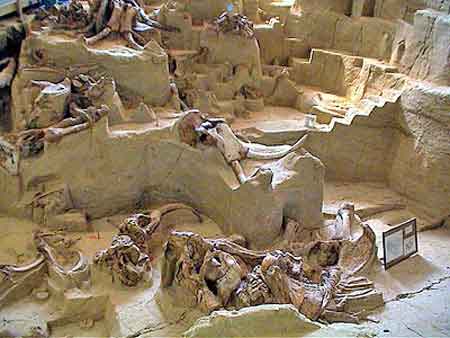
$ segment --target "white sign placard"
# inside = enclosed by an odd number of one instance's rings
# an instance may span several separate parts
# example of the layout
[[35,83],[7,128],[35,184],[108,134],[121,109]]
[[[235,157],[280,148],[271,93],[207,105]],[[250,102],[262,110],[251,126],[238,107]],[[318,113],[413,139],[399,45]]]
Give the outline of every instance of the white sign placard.
[[414,254],[418,251],[417,228],[416,223],[416,219],[411,219],[397,226],[390,230],[383,233],[384,264],[386,269],[400,262]]

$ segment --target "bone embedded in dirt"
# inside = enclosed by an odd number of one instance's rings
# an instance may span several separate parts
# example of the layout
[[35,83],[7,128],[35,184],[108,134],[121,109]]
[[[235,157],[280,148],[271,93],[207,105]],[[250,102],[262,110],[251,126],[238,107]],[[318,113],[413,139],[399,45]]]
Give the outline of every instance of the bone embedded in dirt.
[[[0,337],[59,337],[288,336],[449,336],[447,302],[450,179],[449,0],[284,0],[280,1],[170,0],[144,3],[136,0],[71,0],[67,2],[34,7],[27,3],[0,4],[0,319]],[[418,253],[385,271],[383,233],[412,218],[418,227]]]

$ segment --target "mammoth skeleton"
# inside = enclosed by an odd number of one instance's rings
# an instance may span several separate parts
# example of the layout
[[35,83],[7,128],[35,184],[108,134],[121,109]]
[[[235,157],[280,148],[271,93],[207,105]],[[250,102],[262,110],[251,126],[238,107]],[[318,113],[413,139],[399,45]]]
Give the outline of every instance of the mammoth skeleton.
[[245,183],[248,179],[242,166],[241,161],[246,160],[266,161],[279,159],[293,152],[300,150],[306,141],[308,135],[305,135],[293,145],[268,146],[246,142],[239,139],[228,124],[223,119],[207,117],[197,110],[190,110],[182,116],[176,125],[181,142],[194,146],[200,143],[204,145],[212,145],[217,147],[226,161],[231,167],[237,178],[241,184]]

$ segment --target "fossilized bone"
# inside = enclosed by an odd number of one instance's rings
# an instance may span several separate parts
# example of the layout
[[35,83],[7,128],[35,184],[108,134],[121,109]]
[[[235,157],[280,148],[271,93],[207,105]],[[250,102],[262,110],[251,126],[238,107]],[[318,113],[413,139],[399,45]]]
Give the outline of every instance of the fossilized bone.
[[[108,106],[101,104],[104,95],[110,88],[105,85],[112,86],[113,82],[107,82],[103,76],[96,81],[89,76],[82,74],[78,74],[74,79],[65,78],[63,82],[59,83],[54,83],[46,81],[30,81],[31,86],[37,87],[42,90],[34,102],[34,106],[30,115],[28,127],[32,129],[20,133],[17,142],[22,155],[25,157],[39,153],[44,147],[44,140],[48,142],[57,142],[64,136],[82,131],[90,128],[110,111]],[[67,106],[71,116],[63,119]]]
[[80,29],[80,33],[87,33],[91,32],[98,33],[104,28],[107,21],[106,14],[111,0],[88,0],[89,5],[90,9],[90,22],[84,28]]
[[331,236],[332,240],[317,240],[292,251],[297,255],[302,255],[310,266],[323,267],[337,265],[341,267],[345,276],[351,276],[362,272],[374,262],[377,254],[376,237],[372,229],[366,224],[361,222],[359,218],[355,217],[353,204],[349,203],[344,203],[343,208],[339,209],[335,225],[339,228],[346,227],[349,234],[347,237],[337,236]]
[[134,32],[133,29],[134,23],[138,14],[138,9],[127,3],[123,3],[118,1],[113,1],[113,10],[110,18],[105,28],[97,34],[89,38],[85,38],[86,45],[90,45],[94,44],[110,35],[112,33],[119,33],[126,40],[130,47],[137,49],[143,49],[144,47],[140,45],[136,42],[134,38],[137,37],[143,42],[138,33]]
[[202,221],[201,215],[194,209],[182,203],[170,203],[159,208],[141,213],[135,214],[125,219],[119,226],[119,233],[126,234],[130,236],[139,246],[145,246],[145,243],[158,228],[160,226],[162,217],[171,212],[178,210],[188,210],[197,216],[200,221]]
[[308,135],[304,135],[301,139],[291,146],[281,146],[265,147],[259,148],[250,144],[247,144],[248,150],[247,155],[246,153],[246,158],[256,160],[272,160],[282,158],[288,154],[300,149],[307,140]]
[[[202,261],[201,261],[206,252],[212,248],[212,244],[205,242],[200,235],[189,232],[172,232],[166,243],[164,251],[164,259],[162,265],[161,282],[162,288],[172,286],[176,278],[178,281],[181,275],[177,275],[183,256],[186,256],[186,268],[179,272],[187,271],[190,267],[195,268],[195,266],[200,269]],[[195,284],[199,283],[198,279]],[[194,276],[189,277],[189,278],[193,278]]]
[[[111,0],[103,0],[97,8],[98,3],[93,4],[93,9],[98,11],[95,15],[95,21],[93,21],[83,30],[87,32],[95,28],[96,35],[84,39],[87,45],[91,45],[107,37],[112,33],[119,33],[126,40],[130,47],[140,50],[144,48],[145,41],[138,32],[154,28],[169,31],[176,31],[179,29],[163,25],[156,21],[149,18],[142,7],[135,0]],[[106,12],[106,9],[111,2],[112,6],[112,13],[106,25],[104,25]],[[138,39],[141,44],[137,43],[135,39]]]
[[134,40],[133,29],[133,25],[135,21],[138,11],[136,7],[134,7],[129,4],[125,4],[125,11],[122,15],[120,25],[120,31],[121,35],[127,42],[131,48],[138,49],[143,49],[144,47],[140,45]]
[[337,216],[336,214],[335,229],[336,233],[333,239],[351,239],[352,229],[353,224],[355,221],[355,208],[353,204],[349,203],[344,203],[338,211]]
[[44,140],[45,132],[42,130],[37,130],[31,129],[33,130],[27,130],[19,133],[18,135],[16,144],[20,152],[21,157],[25,157],[24,158],[39,154],[44,148]]
[[[41,283],[41,279],[33,280],[45,273],[58,276],[58,281],[62,281],[67,288],[77,287],[81,287],[82,283],[89,282],[89,264],[82,252],[78,250],[70,249],[74,242],[73,240],[68,240],[57,232],[46,233],[38,231],[33,234],[33,240],[38,253],[37,258],[30,263],[22,266],[10,265],[0,265],[0,272],[5,275],[5,284],[0,284],[0,300],[11,299],[23,294],[24,290],[31,287],[37,283]],[[61,264],[56,257],[55,252],[65,258],[75,259],[75,262],[67,267]],[[44,263],[47,269],[44,270]]]
[[33,235],[36,248],[43,255],[47,261],[56,271],[62,275],[70,277],[77,273],[86,271],[88,268],[88,264],[87,260],[83,254],[80,250],[72,250],[68,252],[63,252],[64,255],[69,256],[75,256],[75,263],[71,267],[67,268],[60,264],[53,253],[54,249],[45,239],[48,235],[38,232]]
[[[173,232],[168,239],[164,254],[161,279],[163,288],[179,287],[192,294],[201,308],[207,312],[223,307],[239,308],[267,303],[292,303],[308,318],[316,320],[320,318],[327,320],[357,321],[361,316],[351,311],[352,305],[369,301],[379,304],[382,299],[374,289],[373,283],[364,278],[351,276],[358,271],[351,266],[339,263],[337,258],[322,265],[316,264],[312,267],[304,258],[295,256],[288,252],[279,251],[265,252],[256,252],[242,247],[226,239],[217,239],[207,240],[196,234],[185,232]],[[340,251],[339,255],[354,255],[354,252],[345,252]],[[330,242],[334,243],[339,246],[338,241]],[[351,268],[350,272],[345,270]]]
[[367,268],[376,260],[377,254],[376,237],[374,231],[369,226],[364,223],[361,223],[362,232],[359,236],[351,240],[341,241],[341,250],[338,265],[343,268],[344,274],[348,276],[363,272]]
[[148,256],[133,240],[129,235],[120,234],[113,237],[110,248],[97,252],[94,258],[94,263],[97,265],[109,268],[112,274],[112,277],[117,276],[121,282],[123,284],[127,286],[136,286],[144,276],[145,273],[151,271],[150,261]]
[[150,18],[145,12],[141,5],[139,4],[134,0],[124,0],[124,1],[129,3],[138,10],[138,18],[141,24],[143,23],[144,24],[151,28],[153,28],[169,32],[180,32],[179,28],[162,24],[159,22]]
[[[304,273],[302,260],[297,257],[295,262],[293,257],[284,254],[275,256],[269,254],[262,263],[261,268],[264,278],[276,300],[277,303],[290,303],[296,306],[300,312],[309,318],[314,320],[318,319],[327,306],[333,296],[334,291],[340,279],[341,272],[339,268],[333,268],[322,271],[319,281],[313,282]],[[290,271],[293,266],[295,273]]]
[[244,36],[248,38],[254,38],[253,24],[248,18],[240,14],[231,14],[227,12],[224,12],[215,19],[213,23],[215,27],[214,27],[217,33],[221,32],[226,33],[230,33],[230,32]]
[[246,159],[259,160],[272,160],[279,159],[301,148],[307,139],[307,135],[304,136],[292,146],[265,146],[243,142],[235,135],[230,126],[225,123],[219,123],[212,129],[208,130],[209,134],[213,137],[218,148],[223,155],[226,161],[230,164],[240,183],[244,183],[247,179],[247,178],[240,162],[241,161]]
[[70,2],[69,7],[63,6],[57,8],[56,18],[56,22],[57,21],[53,28],[60,29],[67,29],[71,30],[78,29],[85,27],[89,22],[89,16],[87,11],[83,7],[80,1],[76,0]]
[[41,277],[45,275],[46,272],[45,257],[39,253],[34,261],[20,266],[15,265],[3,264],[0,265],[0,307],[2,307],[13,301],[27,296],[31,288],[38,286],[42,281]]
[[89,123],[81,123],[83,124],[79,124],[72,126],[61,128],[57,128],[51,127],[47,129],[46,128],[45,140],[50,143],[54,143],[58,142],[65,136],[76,133],[87,129],[91,126],[90,125]]
[[95,27],[95,31],[98,33],[99,32],[103,29],[105,24],[107,21],[106,15],[108,7],[111,1],[107,0],[97,0],[96,3],[98,6],[96,12],[96,16],[94,21],[93,22]]
[[28,124],[29,128],[43,128],[51,126],[53,124],[62,120],[69,101],[71,89],[71,82],[69,78],[65,78],[64,80],[58,83],[53,83],[46,81],[31,81],[31,86],[39,87],[40,92],[36,99],[34,100],[32,110],[28,119]]
[[87,261],[83,254],[78,250],[74,252],[76,259],[76,263],[71,267],[66,269],[65,267],[58,263],[57,259],[55,257],[52,253],[51,248],[44,245],[39,247],[39,249],[58,272],[64,275],[69,276],[69,275],[83,270],[87,268]]
[[236,288],[240,285],[241,280],[244,276],[244,271],[233,256],[225,252],[216,249],[215,251],[209,252],[205,255],[204,261],[200,269],[200,280],[204,280],[211,285],[217,290],[217,297],[219,298],[219,302],[224,305],[228,304],[232,294]]
[[113,7],[111,16],[105,27],[99,32],[95,35],[89,38],[84,38],[87,45],[92,45],[105,38],[112,32],[119,32],[120,28],[121,18],[124,8],[122,1],[112,1]]
[[[59,276],[59,280],[64,282],[65,287],[70,288],[75,286],[80,287],[82,283],[89,282],[89,265],[87,260],[84,256],[82,252],[78,250],[70,249],[74,242],[71,240],[66,240],[65,237],[56,232],[46,233],[38,231],[33,234],[33,241],[38,252],[38,257],[34,262],[22,267],[6,267],[6,271],[21,273],[29,272],[40,267],[45,262],[47,265],[49,274],[53,273]],[[60,255],[66,259],[68,258],[75,259],[75,262],[68,267],[62,265],[55,256],[55,250]]]
[[205,239],[206,243],[210,244],[214,248],[220,250],[239,257],[247,264],[253,266],[261,264],[266,255],[270,252],[268,251],[261,251],[251,250],[243,247],[228,239],[222,239]]
[[261,265],[257,265],[247,276],[243,281],[236,291],[236,295],[235,304],[236,308],[241,308],[265,304],[269,304],[274,303],[274,298],[270,290],[269,286],[265,283],[264,278],[261,272]]
[[[38,129],[31,129],[19,133],[16,142],[22,156],[27,157],[39,154],[44,148],[44,141],[52,143],[60,141],[65,136],[76,133],[90,128],[98,121],[109,113],[109,109],[106,105],[102,105],[98,108],[91,106],[85,109],[80,108],[73,103],[70,105],[72,117],[66,118],[51,125],[50,127]],[[39,85],[45,86],[46,84],[41,82]]]
[[72,106],[72,111],[76,113],[76,117],[67,118],[55,124],[50,127],[45,129],[45,139],[47,142],[54,143],[59,141],[65,136],[76,133],[91,128],[93,124],[109,113],[109,109],[106,105],[102,105],[100,108],[90,107],[83,109],[75,107],[74,109]]
[[[76,104],[77,106],[86,108],[86,105],[95,105],[95,103],[103,102],[102,98],[108,90],[108,86],[112,87],[114,86],[112,80],[108,80],[103,76],[96,80],[89,76],[84,74],[79,74],[72,79],[72,85],[71,102]],[[72,112],[71,110],[72,115],[77,115]]]
[[175,125],[180,141],[195,147],[199,142],[206,145],[213,145],[217,147],[231,167],[236,176],[241,184],[247,181],[247,177],[241,165],[240,161],[247,159],[265,161],[279,159],[289,154],[302,148],[307,138],[306,134],[292,146],[287,145],[281,146],[266,146],[258,144],[247,143],[239,139],[234,133],[230,126],[222,119],[211,119],[197,110],[193,109],[186,112]]
[[206,119],[206,115],[201,113],[198,109],[191,109],[182,114],[176,122],[174,126],[175,131],[180,141],[193,147],[196,147],[198,142],[198,135],[197,130]]
[[[397,210],[406,208],[407,207],[403,204],[399,203],[382,203],[384,204],[379,204],[372,207],[365,207],[359,208],[354,211],[355,214],[359,216],[361,220],[365,220],[375,215],[386,212],[394,210]],[[339,209],[337,213],[332,213],[334,212],[324,213],[330,217],[338,215]]]
[[7,63],[6,67],[0,72],[0,88],[2,88],[9,87],[14,77],[16,69],[16,63],[15,59],[11,57],[1,61],[0,65],[5,64]]
[[114,237],[110,248],[98,252],[93,261],[98,265],[106,267],[110,269],[113,276],[117,275],[122,284],[129,286],[135,286],[144,277],[145,273],[151,271],[150,258],[151,250],[149,246],[149,241],[152,235],[160,226],[162,217],[173,211],[180,210],[188,210],[195,214],[201,222],[201,215],[194,209],[182,203],[169,203],[159,208],[132,215],[124,220],[118,227],[119,233]]
[[28,272],[36,268],[45,262],[45,256],[39,253],[37,258],[32,262],[28,264],[20,266],[14,265],[4,264],[0,264],[0,272],[1,272],[5,275],[7,279],[11,279],[13,274],[18,273],[23,273]]

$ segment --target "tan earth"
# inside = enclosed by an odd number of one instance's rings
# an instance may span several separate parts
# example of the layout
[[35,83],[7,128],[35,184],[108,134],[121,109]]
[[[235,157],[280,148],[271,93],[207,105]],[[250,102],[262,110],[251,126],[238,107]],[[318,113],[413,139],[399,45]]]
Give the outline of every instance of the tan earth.
[[[27,8],[28,2],[0,6],[0,337],[425,337],[450,337],[450,0],[235,0],[231,1],[179,0],[72,0],[67,4],[47,9]],[[417,253],[398,261],[415,244],[417,236]],[[24,16],[15,18],[16,6],[24,7]],[[416,227],[401,228],[401,224],[413,220]],[[396,263],[387,270],[383,259]]]

